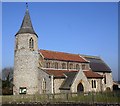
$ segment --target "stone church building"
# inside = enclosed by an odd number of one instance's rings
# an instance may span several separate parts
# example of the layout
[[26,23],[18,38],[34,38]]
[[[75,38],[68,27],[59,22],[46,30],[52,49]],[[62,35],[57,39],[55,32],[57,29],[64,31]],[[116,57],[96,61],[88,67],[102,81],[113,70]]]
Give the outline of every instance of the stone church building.
[[93,92],[100,92],[108,90],[112,90],[113,82],[111,69],[109,67],[100,57],[95,56],[91,56],[76,54],[60,52],[55,51],[45,50],[38,49],[38,36],[35,32],[33,28],[28,9],[27,7],[22,23],[22,24],[18,32],[16,33],[15,38],[14,62],[14,75],[13,80],[14,86],[13,91],[14,95],[21,94],[35,94],[52,93],[50,94],[59,93],[66,93]]

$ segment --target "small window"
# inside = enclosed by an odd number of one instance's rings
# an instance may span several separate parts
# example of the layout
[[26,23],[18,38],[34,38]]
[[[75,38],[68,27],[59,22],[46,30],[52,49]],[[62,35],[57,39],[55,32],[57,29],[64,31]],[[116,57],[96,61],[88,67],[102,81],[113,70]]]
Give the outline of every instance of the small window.
[[70,69],[73,69],[73,64],[70,64]]
[[22,94],[26,94],[27,92],[27,91],[26,87],[20,87],[19,89],[19,93]]
[[46,64],[46,68],[50,68],[50,63],[48,61]]
[[96,88],[96,80],[92,80],[92,88]]
[[82,70],[85,70],[85,64],[82,65]]
[[62,69],[66,69],[66,64],[64,63],[62,63]]
[[92,79],[92,88],[94,88],[94,84]]
[[80,69],[79,64],[76,64],[76,69],[79,70]]
[[32,49],[34,48],[34,42],[33,38],[30,38],[29,43],[29,48]]
[[43,78],[42,83],[42,90],[44,94],[46,91],[46,80],[47,79]]
[[106,85],[106,75],[102,75],[104,76],[104,82]]
[[96,88],[96,80],[94,80],[94,88]]
[[58,69],[58,63],[56,61],[55,65],[55,69]]

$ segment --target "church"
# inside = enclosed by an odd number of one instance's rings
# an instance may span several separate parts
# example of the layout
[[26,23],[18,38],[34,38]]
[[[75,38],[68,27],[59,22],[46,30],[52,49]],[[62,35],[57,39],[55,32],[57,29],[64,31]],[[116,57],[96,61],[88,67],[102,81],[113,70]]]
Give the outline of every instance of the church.
[[77,54],[68,53],[56,51],[47,50],[39,49],[38,46],[38,36],[34,30],[31,20],[28,8],[27,8],[23,19],[22,24],[18,32],[16,33],[15,38],[14,62],[14,64],[13,85],[14,83],[13,92],[14,95],[25,94],[45,94],[66,93],[75,93],[86,92],[84,93],[91,92],[103,92],[107,90],[112,91],[113,89],[113,85],[112,72],[110,68],[100,57],[96,56],[92,56]]

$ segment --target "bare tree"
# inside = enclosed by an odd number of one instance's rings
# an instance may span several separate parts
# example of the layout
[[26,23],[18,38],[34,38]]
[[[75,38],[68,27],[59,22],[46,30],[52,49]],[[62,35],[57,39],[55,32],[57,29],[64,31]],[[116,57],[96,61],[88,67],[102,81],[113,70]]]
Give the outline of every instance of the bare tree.
[[8,68],[4,68],[2,71],[2,94],[5,95],[13,94],[13,68],[11,67],[6,67]]
[[13,67],[7,67],[3,69],[2,70],[2,80],[7,80],[8,74],[9,76],[9,78],[12,79],[13,77]]

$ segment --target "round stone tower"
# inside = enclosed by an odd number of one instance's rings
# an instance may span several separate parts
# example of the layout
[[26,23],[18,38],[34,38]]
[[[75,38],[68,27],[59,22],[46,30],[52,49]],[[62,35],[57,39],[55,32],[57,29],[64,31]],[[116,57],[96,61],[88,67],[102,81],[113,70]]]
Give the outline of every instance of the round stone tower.
[[13,90],[14,95],[17,94],[34,94],[38,92],[38,37],[33,28],[32,25],[28,9],[27,7],[23,20],[22,24],[18,32],[15,36],[15,45],[14,62],[14,74],[13,81],[14,85]]

